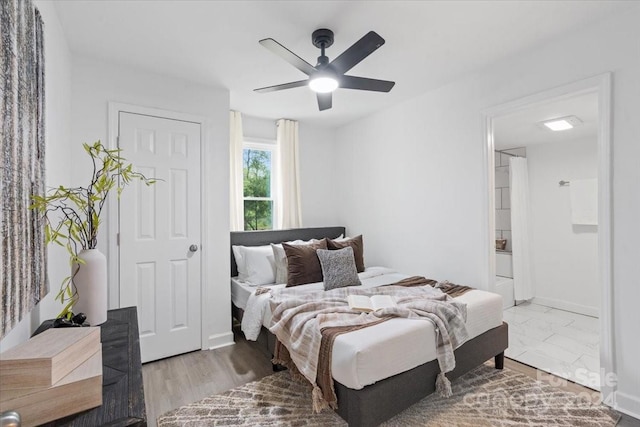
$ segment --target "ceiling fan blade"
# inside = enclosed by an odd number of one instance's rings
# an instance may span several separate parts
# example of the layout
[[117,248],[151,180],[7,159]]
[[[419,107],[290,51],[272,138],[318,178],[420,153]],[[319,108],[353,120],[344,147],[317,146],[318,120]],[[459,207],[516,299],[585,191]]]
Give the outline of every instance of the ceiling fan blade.
[[267,93],[287,89],[305,86],[308,84],[308,80],[299,81],[293,82],[277,85],[254,89],[255,92],[262,93]]
[[373,79],[351,76],[344,75],[339,78],[339,88],[384,92],[389,92],[394,86],[396,82],[390,81]]
[[348,71],[360,62],[385,43],[383,38],[373,31],[371,31],[364,36],[331,62],[331,67],[340,74],[342,74]]
[[326,110],[332,108],[332,93],[317,93],[317,97],[319,109],[321,111]]
[[310,64],[279,43],[273,39],[269,38],[258,41],[260,44],[286,61],[304,73],[310,75],[316,72],[316,69]]

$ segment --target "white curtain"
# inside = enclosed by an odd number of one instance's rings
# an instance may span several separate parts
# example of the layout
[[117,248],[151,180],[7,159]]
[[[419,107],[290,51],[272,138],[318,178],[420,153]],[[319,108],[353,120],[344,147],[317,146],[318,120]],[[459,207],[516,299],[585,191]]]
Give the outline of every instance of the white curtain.
[[530,235],[529,212],[530,206],[527,159],[520,157],[510,157],[510,187],[511,209],[512,247],[513,273],[515,299],[519,301],[532,299],[534,295],[532,275],[530,261]]
[[279,157],[278,162],[279,164],[277,180],[276,215],[277,221],[277,228],[282,229],[302,227],[299,166],[298,122],[284,119],[277,120],[277,141]]
[[230,155],[230,231],[244,231],[243,183],[243,134],[241,113],[236,111],[230,111],[230,145],[229,149]]

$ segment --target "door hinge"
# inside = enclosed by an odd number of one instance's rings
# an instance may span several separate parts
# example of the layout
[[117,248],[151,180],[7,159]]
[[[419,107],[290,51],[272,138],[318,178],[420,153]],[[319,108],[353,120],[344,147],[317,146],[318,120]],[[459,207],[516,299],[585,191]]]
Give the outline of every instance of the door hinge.
[[120,244],[120,233],[117,233],[116,237],[117,239],[117,246],[121,245]]

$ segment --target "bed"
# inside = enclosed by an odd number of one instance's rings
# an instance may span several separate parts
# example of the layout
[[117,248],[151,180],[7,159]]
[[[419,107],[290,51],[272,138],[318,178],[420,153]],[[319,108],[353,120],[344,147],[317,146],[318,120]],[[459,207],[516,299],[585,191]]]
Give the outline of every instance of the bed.
[[[417,322],[406,319],[394,318],[383,323],[337,337],[333,349],[332,371],[338,404],[336,412],[352,426],[368,426],[377,425],[410,406],[435,390],[435,381],[439,371],[433,348],[428,343],[435,340],[435,332],[430,322]],[[455,350],[456,368],[446,376],[452,380],[490,359],[495,357],[495,367],[502,370],[505,350],[508,344],[508,326],[502,322],[502,302],[498,295],[478,290],[474,290],[458,298],[467,304],[467,323],[470,338]],[[329,238],[333,239],[346,233],[344,226],[287,230],[231,233],[231,245],[259,246],[299,239],[303,240]],[[256,288],[232,278],[237,274],[237,267],[232,250],[231,263],[232,310],[235,318],[242,321],[250,296]],[[407,276],[389,269],[374,266],[359,274],[363,287],[371,287],[395,282]],[[262,325],[257,345],[266,346],[273,355],[275,337]],[[268,312],[262,320],[263,325],[269,325]],[[321,288],[321,284],[316,283],[302,286]],[[413,345],[414,351],[406,352],[407,345]]]

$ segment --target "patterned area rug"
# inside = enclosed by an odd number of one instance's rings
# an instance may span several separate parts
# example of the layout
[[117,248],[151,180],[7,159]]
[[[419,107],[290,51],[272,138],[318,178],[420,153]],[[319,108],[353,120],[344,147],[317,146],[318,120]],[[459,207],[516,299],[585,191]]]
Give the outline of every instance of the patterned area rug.
[[[506,369],[499,371],[488,364],[479,367],[453,382],[453,397],[445,398],[432,394],[383,424],[383,426],[475,427],[482,426],[569,426],[600,427],[615,426],[618,416],[606,407],[591,401],[592,394],[577,395],[534,380],[522,374]],[[319,414],[311,414],[310,389],[302,384],[292,381],[288,373],[284,371],[168,412],[158,418],[158,426],[332,426],[346,426],[346,422],[332,411],[326,410]]]

